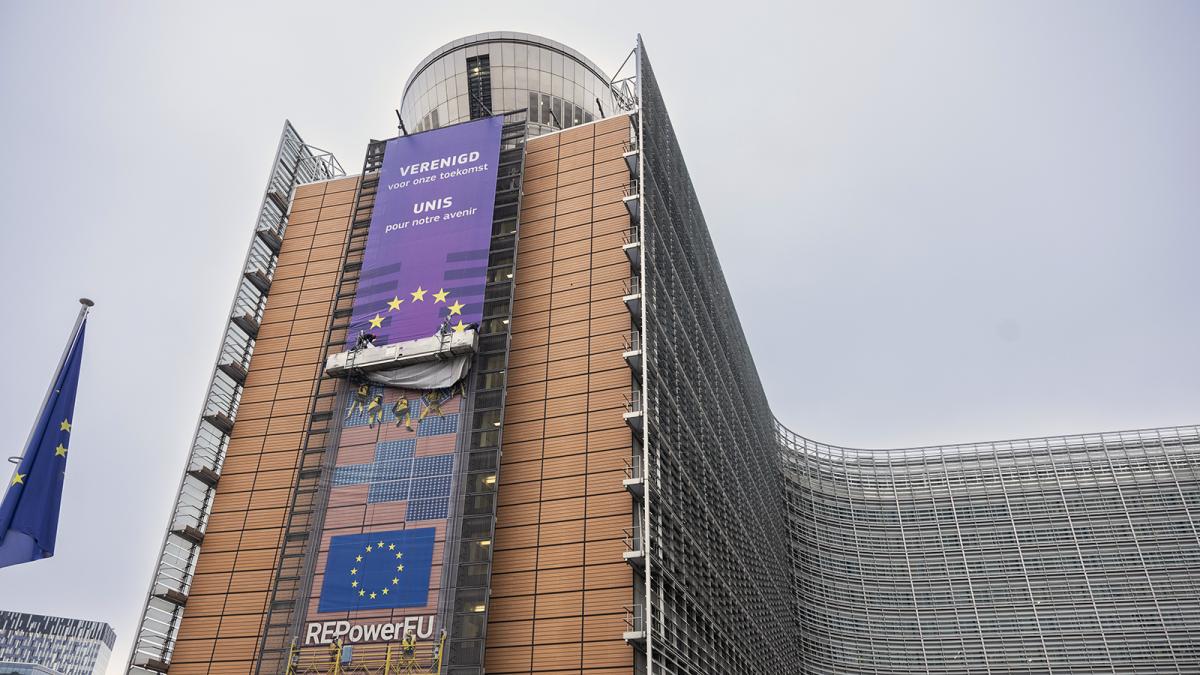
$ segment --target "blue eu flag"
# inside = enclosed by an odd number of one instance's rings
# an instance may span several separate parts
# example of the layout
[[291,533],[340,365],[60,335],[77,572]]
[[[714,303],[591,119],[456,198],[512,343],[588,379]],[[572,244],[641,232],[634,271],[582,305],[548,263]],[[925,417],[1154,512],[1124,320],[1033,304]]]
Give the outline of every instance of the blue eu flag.
[[332,537],[319,602],[318,612],[347,611],[426,606],[428,602],[433,549],[436,531],[433,527]]
[[17,469],[7,485],[7,491],[0,505],[0,568],[50,557],[54,554],[58,521],[72,426],[73,412],[82,357],[85,320],[80,325],[41,412]]

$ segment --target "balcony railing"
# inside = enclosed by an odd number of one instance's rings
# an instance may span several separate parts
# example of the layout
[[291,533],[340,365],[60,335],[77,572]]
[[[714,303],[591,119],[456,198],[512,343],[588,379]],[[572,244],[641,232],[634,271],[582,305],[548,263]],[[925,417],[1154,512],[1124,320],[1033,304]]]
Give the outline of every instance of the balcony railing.
[[626,480],[635,480],[641,478],[642,468],[641,458],[633,456],[623,458],[623,470]]
[[647,623],[643,607],[636,605],[632,607],[624,606],[625,614],[624,620],[625,626],[623,637],[627,643],[645,644],[647,629]]
[[632,226],[626,230],[624,234],[624,245],[636,245],[641,243],[641,231],[640,227]]
[[623,395],[627,415],[628,414],[632,413],[634,414],[642,412],[642,402],[641,391],[634,389],[629,393]]
[[624,352],[633,352],[641,350],[641,345],[640,332],[636,329],[632,329],[630,332],[622,336]]

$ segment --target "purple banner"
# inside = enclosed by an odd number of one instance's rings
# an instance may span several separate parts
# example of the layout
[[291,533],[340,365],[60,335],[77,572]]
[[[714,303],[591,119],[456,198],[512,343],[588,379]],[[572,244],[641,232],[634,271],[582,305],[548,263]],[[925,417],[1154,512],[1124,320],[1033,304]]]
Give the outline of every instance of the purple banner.
[[497,116],[387,141],[348,337],[352,345],[361,330],[376,335],[379,346],[433,335],[446,317],[456,331],[481,321],[492,226],[500,140],[503,118]]

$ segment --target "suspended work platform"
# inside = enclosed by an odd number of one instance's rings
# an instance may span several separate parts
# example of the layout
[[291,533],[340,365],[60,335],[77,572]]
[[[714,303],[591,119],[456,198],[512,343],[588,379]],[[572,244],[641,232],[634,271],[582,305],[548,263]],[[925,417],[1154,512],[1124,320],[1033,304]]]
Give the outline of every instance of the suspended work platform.
[[477,348],[477,332],[471,328],[456,332],[450,332],[379,347],[368,347],[346,351],[328,356],[326,364],[326,374],[333,377],[345,377],[353,373],[394,370],[418,364],[474,354]]

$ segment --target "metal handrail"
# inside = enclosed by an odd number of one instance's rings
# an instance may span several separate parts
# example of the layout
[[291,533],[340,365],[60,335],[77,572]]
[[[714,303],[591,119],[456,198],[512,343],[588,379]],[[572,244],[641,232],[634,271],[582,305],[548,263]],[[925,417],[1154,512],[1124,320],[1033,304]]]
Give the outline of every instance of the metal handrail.
[[643,541],[641,534],[641,528],[636,524],[631,528],[623,528],[622,531],[623,536],[622,540],[626,551],[633,552],[640,552],[644,550]]
[[640,332],[635,328],[630,331],[629,333],[622,336],[624,351],[629,352],[639,351],[641,348]]
[[624,243],[627,244],[641,243],[641,228],[634,226],[632,226],[626,230],[624,234]]
[[642,400],[640,392],[634,389],[630,394],[623,396],[625,402],[626,412],[633,413],[641,412],[642,408]]
[[641,606],[625,606],[623,608],[625,612],[624,623],[630,631],[644,631],[646,623],[645,620],[645,614],[642,610]]
[[641,462],[639,458],[632,456],[628,457],[622,458],[623,468],[623,472],[626,479],[637,479],[641,477]]

